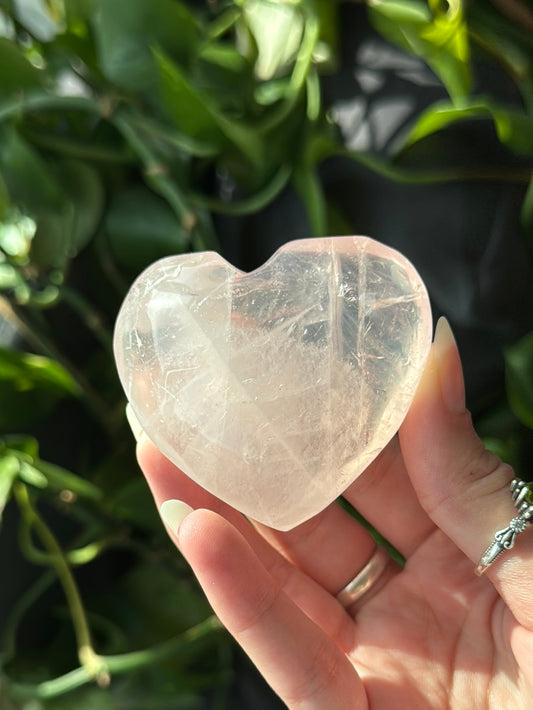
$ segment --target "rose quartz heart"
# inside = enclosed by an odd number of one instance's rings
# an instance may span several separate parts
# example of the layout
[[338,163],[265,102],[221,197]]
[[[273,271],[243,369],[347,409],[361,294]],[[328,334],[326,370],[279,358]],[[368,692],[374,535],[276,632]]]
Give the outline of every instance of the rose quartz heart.
[[263,266],[248,274],[235,269],[216,253],[208,252],[171,257],[151,265],[133,284],[117,319],[114,345],[119,374],[127,396],[145,432],[170,460],[207,490],[250,517],[278,529],[287,530],[313,516],[335,499],[373,460],[397,431],[410,405],[431,343],[431,312],[425,287],[412,265],[401,254],[367,237],[341,237],[295,241],[282,246]]

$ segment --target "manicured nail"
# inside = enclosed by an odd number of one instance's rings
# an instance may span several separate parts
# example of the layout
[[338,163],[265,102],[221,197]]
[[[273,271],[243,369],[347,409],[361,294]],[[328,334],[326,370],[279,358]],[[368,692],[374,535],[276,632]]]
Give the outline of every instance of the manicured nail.
[[193,508],[184,502],[176,499],[171,499],[163,502],[160,508],[160,514],[163,521],[174,534],[177,534],[180,524],[187,515],[193,511]]
[[140,438],[144,431],[137,418],[130,403],[127,403],[125,411],[127,420],[131,428],[133,434],[137,442]]
[[443,400],[449,411],[455,413],[465,410],[465,394],[464,381],[459,353],[454,336],[449,323],[445,317],[441,317],[437,322],[433,347],[433,353],[437,367]]

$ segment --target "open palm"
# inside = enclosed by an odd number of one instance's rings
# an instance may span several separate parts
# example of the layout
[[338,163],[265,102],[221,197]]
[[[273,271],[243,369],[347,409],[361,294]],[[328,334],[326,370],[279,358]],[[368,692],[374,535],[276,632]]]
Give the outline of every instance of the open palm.
[[515,547],[493,564],[482,578],[474,574],[475,565],[496,530],[506,525],[515,513],[508,487],[513,471],[483,449],[466,412],[460,362],[452,336],[445,325],[440,326],[418,393],[399,434],[368,469],[345,493],[345,497],[406,559],[405,567],[391,562],[376,587],[352,615],[335,599],[339,591],[359,572],[375,551],[373,536],[339,505],[334,503],[316,517],[288,532],[278,532],[250,522],[196,485],[158,452],[145,435],[139,439],[138,457],[158,505],[169,499],[180,499],[195,509],[177,526],[168,529],[193,568],[216,613],[289,708],[311,710],[419,710],[500,710],[533,708],[533,541],[529,531],[520,536]]

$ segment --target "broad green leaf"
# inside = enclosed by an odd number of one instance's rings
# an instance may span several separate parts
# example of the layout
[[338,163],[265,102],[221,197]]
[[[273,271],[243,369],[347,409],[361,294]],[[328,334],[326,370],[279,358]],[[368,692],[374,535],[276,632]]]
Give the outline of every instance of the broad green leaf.
[[92,237],[102,214],[104,199],[100,178],[94,169],[85,163],[71,160],[48,163],[13,129],[5,128],[0,136],[0,170],[13,203],[35,220],[36,230],[32,243],[30,257],[32,262],[40,267],[63,268],[69,258],[75,255]]
[[533,429],[533,331],[515,344],[507,348],[505,352],[507,394],[512,410],[522,423]]
[[20,463],[16,456],[8,452],[3,454],[0,453],[0,523],[1,521],[3,511],[10,497],[13,484],[19,474]]
[[24,207],[31,214],[47,211],[61,211],[66,203],[66,198],[60,186],[50,173],[47,163],[32,146],[24,140],[12,126],[0,126],[0,172],[13,202]]
[[41,87],[44,80],[43,71],[38,69],[31,64],[23,54],[15,43],[5,38],[0,37],[0,100],[16,93]]
[[446,101],[436,103],[420,115],[414,126],[403,141],[403,148],[411,145],[419,140],[456,122],[464,120],[481,119],[492,119],[500,141],[516,154],[529,156],[533,155],[533,117],[518,110],[505,107],[489,100],[482,100],[477,99],[470,101],[463,101],[459,107]]
[[112,254],[121,266],[138,272],[152,262],[160,258],[185,251],[189,245],[189,238],[184,232],[175,215],[166,202],[146,188],[138,187],[130,187],[122,190],[114,197],[106,215],[105,230]]
[[17,391],[28,391],[40,386],[57,392],[62,392],[66,394],[76,394],[77,386],[70,375],[60,364],[44,356],[21,352],[0,347],[0,380],[9,380]]
[[77,386],[67,372],[56,362],[45,357],[11,350],[0,347],[0,430],[9,431],[16,431],[47,415],[59,399],[77,394]]
[[159,47],[178,60],[185,62],[189,61],[202,37],[201,27],[184,2],[172,0],[95,0],[95,13],[94,20],[96,44],[102,71],[108,80],[120,87],[136,93],[143,92],[152,92],[157,75],[152,52],[154,48]]
[[369,16],[374,26],[383,36],[403,49],[422,58],[440,78],[454,102],[468,95],[471,85],[471,77],[469,61],[468,29],[463,15],[462,0],[450,0],[446,3],[442,3],[437,0],[431,0],[429,6],[419,0],[376,0],[369,5]]
[[263,146],[256,130],[223,113],[210,96],[198,90],[175,62],[167,55],[160,51],[155,51],[154,55],[158,66],[162,99],[167,113],[179,130],[195,138],[214,143],[222,149],[225,145],[232,144],[253,163],[259,163],[262,157]]
[[91,239],[94,235],[98,224],[101,218],[104,206],[104,193],[100,177],[96,170],[83,161],[66,160],[55,165],[53,171],[64,191],[71,201],[71,214],[72,218],[70,226],[67,253],[69,257],[75,256]]

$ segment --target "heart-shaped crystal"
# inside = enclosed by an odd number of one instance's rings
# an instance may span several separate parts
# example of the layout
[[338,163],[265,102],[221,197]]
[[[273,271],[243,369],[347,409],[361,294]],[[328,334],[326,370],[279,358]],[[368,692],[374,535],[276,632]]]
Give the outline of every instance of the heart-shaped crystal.
[[289,529],[315,515],[346,489],[392,438],[406,414],[422,372],[431,341],[431,314],[426,290],[414,267],[399,253],[366,237],[339,237],[289,242],[261,267],[248,274],[235,269],[216,253],[208,252],[169,257],[152,265],[134,283],[120,311],[115,330],[115,353],[121,382],[143,429],[162,452],[196,482],[249,517],[281,530]]

